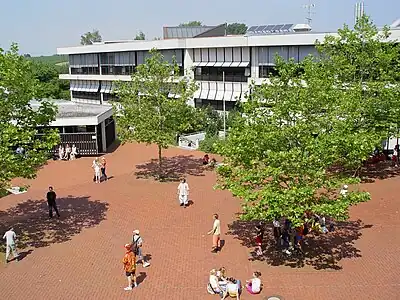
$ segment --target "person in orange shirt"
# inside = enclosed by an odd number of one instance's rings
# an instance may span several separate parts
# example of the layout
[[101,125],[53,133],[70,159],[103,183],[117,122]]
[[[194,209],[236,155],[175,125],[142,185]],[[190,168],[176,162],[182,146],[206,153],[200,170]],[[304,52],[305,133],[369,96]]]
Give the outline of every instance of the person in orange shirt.
[[136,257],[134,253],[132,251],[132,245],[130,244],[125,244],[125,246],[126,252],[123,259],[124,269],[126,276],[128,280],[128,286],[123,290],[129,291],[133,289],[133,287],[137,287],[136,277],[135,273],[136,269]]

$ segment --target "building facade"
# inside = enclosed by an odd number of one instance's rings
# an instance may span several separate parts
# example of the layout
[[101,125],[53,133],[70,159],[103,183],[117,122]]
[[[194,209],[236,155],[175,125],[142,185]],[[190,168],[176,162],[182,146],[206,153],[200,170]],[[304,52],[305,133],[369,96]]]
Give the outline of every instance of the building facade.
[[[105,105],[116,99],[116,95],[112,93],[117,80],[130,81],[130,76],[138,65],[143,64],[151,49],[155,48],[163,54],[165,60],[172,62],[174,56],[180,70],[180,75],[189,77],[197,82],[199,87],[190,103],[194,107],[211,106],[218,110],[222,110],[224,101],[227,110],[232,109],[238,101],[245,101],[251,83],[260,84],[267,78],[274,74],[274,60],[276,53],[286,60],[292,58],[297,62],[301,62],[308,54],[316,54],[315,41],[324,41],[325,35],[334,33],[294,32],[283,32],[260,35],[238,36],[229,36],[174,38],[151,41],[134,41],[106,42],[85,46],[58,48],[57,53],[69,56],[69,74],[60,75],[61,79],[70,80],[71,99],[76,102]],[[400,29],[393,29],[391,39],[400,39]]]

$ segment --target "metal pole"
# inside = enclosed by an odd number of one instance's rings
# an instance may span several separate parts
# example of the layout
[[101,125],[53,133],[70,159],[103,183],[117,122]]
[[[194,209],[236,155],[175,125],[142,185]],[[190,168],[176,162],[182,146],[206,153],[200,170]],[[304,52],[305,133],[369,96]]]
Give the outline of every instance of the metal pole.
[[[223,124],[224,136],[224,140],[226,136],[226,112],[225,97],[223,97]],[[223,79],[222,77],[223,81],[224,89],[225,91],[225,71],[223,71]]]

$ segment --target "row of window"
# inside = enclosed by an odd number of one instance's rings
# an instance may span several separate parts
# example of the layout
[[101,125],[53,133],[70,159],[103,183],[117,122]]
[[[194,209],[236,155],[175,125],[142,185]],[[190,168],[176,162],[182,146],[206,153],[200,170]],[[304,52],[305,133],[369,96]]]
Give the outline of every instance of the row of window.
[[72,98],[81,99],[95,100],[99,101],[101,100],[101,96],[99,92],[86,92],[76,91],[72,91]]
[[229,68],[217,67],[198,67],[195,71],[195,75],[194,77],[196,80],[213,81],[241,82],[247,82],[247,80],[250,75],[250,69],[246,68],[236,67]]
[[[102,66],[101,69],[101,74],[104,75],[129,75],[133,74],[136,70],[136,66]],[[71,67],[71,74],[76,75],[98,75],[100,74],[99,69],[98,67]],[[184,76],[184,69],[183,67],[179,67],[179,76]]]
[[[222,111],[223,109],[224,104],[222,100],[217,100],[199,99],[195,99],[195,107],[197,108],[201,108],[210,107],[216,110],[218,110]],[[235,109],[236,103],[235,101],[225,101],[225,110],[228,111]]]

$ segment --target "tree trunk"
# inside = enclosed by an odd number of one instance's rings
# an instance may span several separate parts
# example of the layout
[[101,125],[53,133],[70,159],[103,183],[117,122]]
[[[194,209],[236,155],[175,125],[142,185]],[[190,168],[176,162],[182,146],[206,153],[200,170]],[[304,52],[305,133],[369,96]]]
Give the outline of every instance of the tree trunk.
[[162,149],[161,145],[158,145],[158,154],[159,170],[159,178],[161,179],[163,177],[162,174]]

